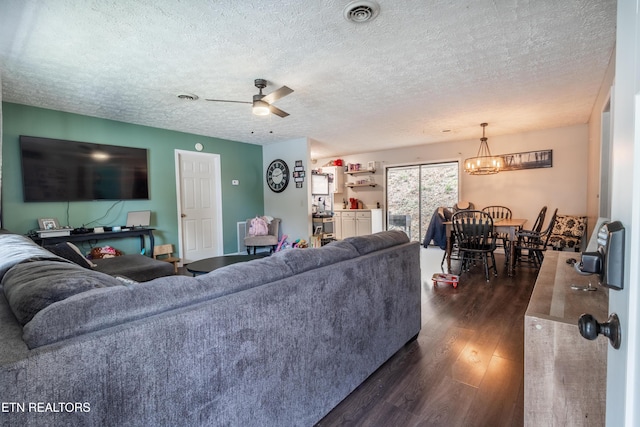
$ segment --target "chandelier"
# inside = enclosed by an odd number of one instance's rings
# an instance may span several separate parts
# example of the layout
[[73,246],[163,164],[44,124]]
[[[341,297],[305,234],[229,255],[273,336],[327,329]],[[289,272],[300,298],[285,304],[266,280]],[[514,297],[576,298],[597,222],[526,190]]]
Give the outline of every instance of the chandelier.
[[492,156],[488,146],[487,139],[485,136],[485,129],[488,123],[482,123],[481,125],[483,129],[483,135],[479,149],[476,156],[464,160],[464,171],[471,175],[485,175],[498,173],[504,164],[503,158],[499,156]]

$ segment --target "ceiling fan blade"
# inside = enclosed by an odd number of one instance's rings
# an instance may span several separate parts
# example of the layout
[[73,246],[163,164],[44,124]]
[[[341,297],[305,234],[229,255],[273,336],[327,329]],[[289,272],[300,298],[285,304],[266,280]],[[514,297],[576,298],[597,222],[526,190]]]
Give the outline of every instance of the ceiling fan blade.
[[272,114],[276,115],[283,118],[288,116],[289,114],[272,105],[269,105],[269,108]]
[[293,90],[286,86],[282,86],[282,87],[273,92],[265,96],[261,99],[270,104],[273,102],[283,97],[288,95],[293,92]]
[[242,101],[229,100],[211,99],[204,99],[207,101],[222,102],[239,103],[252,104],[252,102]]

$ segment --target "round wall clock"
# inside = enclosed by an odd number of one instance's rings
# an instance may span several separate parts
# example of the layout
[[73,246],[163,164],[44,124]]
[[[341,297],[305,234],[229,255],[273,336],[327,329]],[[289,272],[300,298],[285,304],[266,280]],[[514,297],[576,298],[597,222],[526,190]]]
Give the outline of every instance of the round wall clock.
[[266,173],[266,180],[267,184],[271,190],[277,193],[284,191],[287,186],[289,182],[289,169],[285,161],[280,159],[276,159],[270,163]]

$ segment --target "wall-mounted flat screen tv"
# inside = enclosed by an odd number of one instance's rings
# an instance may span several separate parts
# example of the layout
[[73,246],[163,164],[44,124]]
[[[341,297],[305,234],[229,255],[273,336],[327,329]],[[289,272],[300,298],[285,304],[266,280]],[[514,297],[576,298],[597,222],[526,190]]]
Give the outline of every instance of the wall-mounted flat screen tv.
[[20,145],[23,187],[23,201],[28,202],[50,202],[104,200],[125,200],[148,199],[148,157],[146,149],[80,142],[28,136],[20,136]]

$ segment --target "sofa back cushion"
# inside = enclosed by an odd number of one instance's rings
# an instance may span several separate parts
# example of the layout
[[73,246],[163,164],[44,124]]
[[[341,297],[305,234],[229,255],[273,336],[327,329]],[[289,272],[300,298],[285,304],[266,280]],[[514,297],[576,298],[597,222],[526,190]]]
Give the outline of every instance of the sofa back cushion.
[[352,244],[361,256],[372,252],[393,246],[409,242],[409,238],[403,231],[397,230],[391,230],[389,231],[385,231],[365,236],[351,237],[344,239],[344,242]]
[[378,234],[333,243],[318,249],[289,249],[265,258],[234,264],[197,277],[175,276],[163,277],[147,282],[121,286],[88,290],[52,304],[38,312],[24,327],[23,337],[29,348],[33,348],[140,319],[171,310],[196,304],[281,280],[299,273],[359,257],[359,251],[366,253],[408,242],[407,236],[402,232],[383,232]]
[[37,261],[25,261],[14,266],[5,274],[1,282],[7,300],[18,321],[23,325],[27,323],[40,311],[52,304],[88,290],[112,286],[119,286],[121,282],[110,276],[89,270],[67,261],[49,260],[39,260]]
[[359,253],[353,245],[344,241],[338,241],[319,248],[290,249],[279,252],[272,256],[272,258],[280,258],[289,268],[292,274],[298,274],[303,272],[357,257]]
[[[141,283],[125,284],[121,286],[93,289],[80,293],[48,306],[33,316],[32,320],[24,325],[23,339],[29,348],[33,348],[133,321],[175,309],[192,305],[274,281],[291,275],[291,270],[283,261],[272,257],[234,264],[197,277],[178,276],[168,276]],[[125,283],[113,278],[120,284]]]

